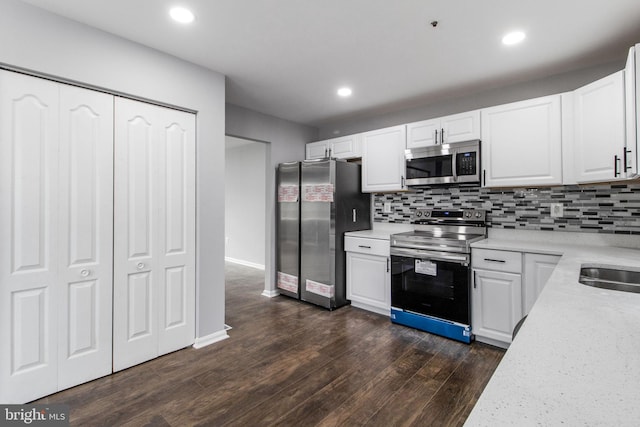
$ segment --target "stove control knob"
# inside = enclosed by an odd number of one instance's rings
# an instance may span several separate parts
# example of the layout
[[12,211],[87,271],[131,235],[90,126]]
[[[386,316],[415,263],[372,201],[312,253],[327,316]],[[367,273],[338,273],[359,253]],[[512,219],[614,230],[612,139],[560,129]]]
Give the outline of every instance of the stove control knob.
[[424,214],[425,217],[428,217],[432,214],[428,211],[425,211]]
[[472,213],[470,212],[466,212],[465,215],[466,218],[470,218],[472,215]]
[[480,218],[482,216],[481,212],[476,212],[475,214],[476,218]]
[[417,211],[416,213],[416,217],[420,217],[422,216],[422,212],[421,211]]

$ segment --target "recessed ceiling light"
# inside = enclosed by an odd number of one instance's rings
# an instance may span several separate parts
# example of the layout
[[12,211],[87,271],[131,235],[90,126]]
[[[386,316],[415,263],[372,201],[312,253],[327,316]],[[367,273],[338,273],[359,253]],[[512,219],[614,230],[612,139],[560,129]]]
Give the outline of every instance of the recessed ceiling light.
[[502,38],[502,43],[506,45],[513,45],[519,43],[524,40],[526,36],[524,32],[519,31],[515,31],[507,34]]
[[175,7],[170,10],[170,14],[171,18],[180,23],[184,23],[185,24],[193,22],[195,18],[194,14],[189,10],[183,7]]
[[347,87],[343,87],[339,89],[338,88],[337,94],[341,97],[348,97],[352,95],[352,89],[351,89]]

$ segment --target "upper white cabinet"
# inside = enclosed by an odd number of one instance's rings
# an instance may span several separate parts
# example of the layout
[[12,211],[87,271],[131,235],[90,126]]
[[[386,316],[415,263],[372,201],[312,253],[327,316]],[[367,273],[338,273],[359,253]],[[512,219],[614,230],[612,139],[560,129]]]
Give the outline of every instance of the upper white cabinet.
[[362,134],[362,192],[377,192],[405,190],[405,159],[404,154],[406,139],[406,125],[401,125],[368,132]]
[[481,135],[480,130],[480,110],[467,112],[413,123],[407,124],[407,139],[406,148],[414,148],[442,144],[452,143],[476,139],[480,139]]
[[612,181],[626,178],[626,166],[625,161],[630,155],[626,151],[625,106],[625,94],[624,71],[620,71],[582,87],[573,92],[573,113],[574,117],[573,144],[574,174],[575,182],[582,183]]
[[640,44],[630,48],[624,72],[625,82],[625,106],[626,136],[626,149],[627,159],[626,172],[628,177],[636,177],[640,172],[638,168],[640,153],[638,150],[638,130],[640,126],[640,87]]
[[545,185],[556,185],[562,183],[562,170],[561,99],[560,95],[554,95],[482,109],[481,113],[482,159],[484,180],[483,185],[487,187],[503,187]]
[[361,145],[362,134],[355,134],[342,137],[334,138],[327,140],[310,143],[306,144],[306,160],[332,157],[330,158],[347,159],[361,157],[362,154]]

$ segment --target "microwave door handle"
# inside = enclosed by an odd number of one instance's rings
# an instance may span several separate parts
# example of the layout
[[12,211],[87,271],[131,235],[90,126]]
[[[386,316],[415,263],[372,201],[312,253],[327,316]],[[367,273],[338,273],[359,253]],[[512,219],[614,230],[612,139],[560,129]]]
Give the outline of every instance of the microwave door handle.
[[453,180],[456,181],[458,180],[457,169],[457,152],[459,151],[454,149],[452,152],[452,168]]

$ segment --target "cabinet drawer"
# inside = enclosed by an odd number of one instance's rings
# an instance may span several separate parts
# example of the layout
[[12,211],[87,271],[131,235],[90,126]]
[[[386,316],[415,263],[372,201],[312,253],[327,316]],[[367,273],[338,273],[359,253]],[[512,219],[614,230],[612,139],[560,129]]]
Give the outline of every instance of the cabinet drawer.
[[388,240],[375,239],[345,236],[345,252],[355,252],[388,257],[390,253],[389,242]]
[[473,268],[516,273],[520,274],[522,269],[522,254],[518,252],[484,249],[472,249],[472,264]]

